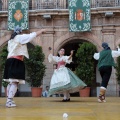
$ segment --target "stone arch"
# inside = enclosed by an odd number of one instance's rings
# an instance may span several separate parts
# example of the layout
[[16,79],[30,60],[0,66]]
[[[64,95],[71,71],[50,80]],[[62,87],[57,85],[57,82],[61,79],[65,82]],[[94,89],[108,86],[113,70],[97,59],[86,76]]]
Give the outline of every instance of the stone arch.
[[82,40],[81,39],[92,43],[96,46],[98,51],[99,51],[103,48],[101,47],[102,41],[101,40],[97,38],[98,37],[93,34],[94,33],[88,32],[83,33],[85,32],[81,33],[72,33],[68,32],[67,34],[62,36],[58,39],[55,41],[54,46],[54,52],[56,56],[57,54],[57,52],[60,48],[62,46],[66,43],[72,40],[78,39]]

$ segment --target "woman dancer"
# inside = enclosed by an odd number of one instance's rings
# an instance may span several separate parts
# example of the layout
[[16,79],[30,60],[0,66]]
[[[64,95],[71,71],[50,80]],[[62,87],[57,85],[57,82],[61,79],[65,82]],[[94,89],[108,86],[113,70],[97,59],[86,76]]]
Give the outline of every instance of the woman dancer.
[[58,93],[59,95],[59,93],[63,93],[64,95],[64,97],[62,101],[65,102],[70,101],[70,95],[69,93],[77,92],[81,89],[85,88],[86,86],[86,84],[81,80],[69,69],[65,67],[66,63],[70,64],[72,62],[73,50],[71,52],[70,56],[64,56],[65,52],[66,51],[62,48],[63,49],[60,49],[59,53],[60,57],[56,56],[53,56],[51,53],[51,48],[49,48],[50,52],[49,56],[48,57],[49,62],[55,61],[56,63],[57,61],[57,69],[55,70],[53,75],[51,79],[49,94],[50,95]]
[[98,60],[98,68],[100,72],[100,74],[102,78],[102,80],[100,90],[98,101],[99,102],[106,102],[105,98],[105,94],[107,89],[108,84],[111,74],[112,70],[112,66],[115,66],[115,63],[113,57],[117,57],[120,56],[120,50],[118,46],[118,51],[112,50],[110,48],[107,43],[103,42],[102,44],[103,50],[99,53],[95,53],[94,55],[94,59]]
[[28,52],[27,48],[26,43],[30,42],[34,38],[39,35],[43,33],[44,32],[46,31],[43,29],[36,32],[33,32],[29,34],[25,34],[21,35],[22,29],[18,26],[16,26],[14,30],[14,32],[11,36],[10,40],[8,42],[8,54],[5,66],[4,75],[4,80],[9,82],[8,86],[7,87],[7,96],[6,107],[15,107],[16,105],[14,101],[13,100],[15,94],[17,90],[18,84],[25,84],[25,66],[23,61],[24,57],[24,56],[28,58],[29,58]]

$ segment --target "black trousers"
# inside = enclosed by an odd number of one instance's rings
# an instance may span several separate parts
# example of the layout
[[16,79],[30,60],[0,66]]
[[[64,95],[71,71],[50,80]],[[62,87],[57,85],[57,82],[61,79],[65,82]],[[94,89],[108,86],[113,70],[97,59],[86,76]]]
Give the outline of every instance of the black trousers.
[[102,78],[101,86],[107,88],[108,83],[111,75],[112,70],[112,66],[103,66],[99,68],[100,74]]

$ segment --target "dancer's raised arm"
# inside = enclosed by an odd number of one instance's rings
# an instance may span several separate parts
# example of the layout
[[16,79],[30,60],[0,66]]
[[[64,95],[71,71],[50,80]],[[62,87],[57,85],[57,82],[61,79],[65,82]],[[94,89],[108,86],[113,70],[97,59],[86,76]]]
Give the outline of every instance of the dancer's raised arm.
[[41,29],[35,32],[33,32],[29,34],[20,34],[15,37],[15,41],[18,42],[22,43],[20,44],[25,44],[31,41],[36,37],[40,35],[41,35],[41,34],[46,32],[46,29]]
[[68,59],[69,60],[72,58],[74,51],[75,50],[72,50],[70,55]]
[[47,48],[49,49],[48,61],[51,62],[53,61],[56,62],[58,61],[58,56],[53,56],[52,51],[51,52],[52,48],[51,47]]

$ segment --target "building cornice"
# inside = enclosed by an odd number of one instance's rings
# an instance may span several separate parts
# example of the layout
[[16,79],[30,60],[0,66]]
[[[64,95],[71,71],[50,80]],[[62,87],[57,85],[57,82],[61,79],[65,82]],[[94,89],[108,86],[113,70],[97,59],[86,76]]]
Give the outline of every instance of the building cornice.
[[[55,15],[69,15],[69,10],[67,9],[38,9],[34,10],[29,10],[29,15],[32,16],[37,16],[46,14]],[[119,10],[120,12],[120,7],[111,7],[113,8],[109,7],[100,7],[96,8],[91,8],[91,15],[95,14],[93,15],[98,14],[102,14],[106,12],[120,13]],[[8,11],[0,11],[0,17],[7,17],[8,15]]]

